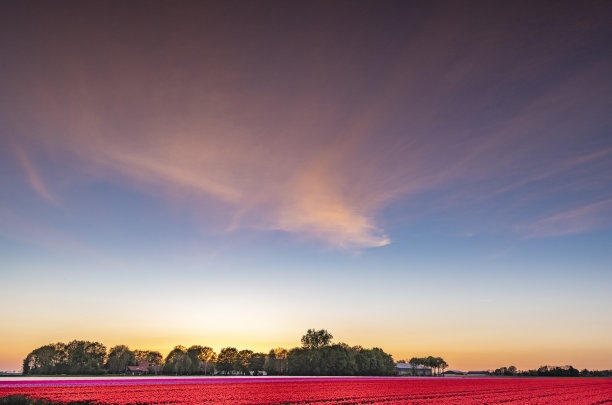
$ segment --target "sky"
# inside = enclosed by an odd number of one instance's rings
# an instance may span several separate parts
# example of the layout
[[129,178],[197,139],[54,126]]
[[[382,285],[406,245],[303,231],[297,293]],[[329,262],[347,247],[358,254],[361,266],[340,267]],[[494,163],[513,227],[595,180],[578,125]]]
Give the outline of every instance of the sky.
[[47,343],[83,339],[168,353],[176,344],[260,350],[298,346],[307,328],[328,329],[336,342],[382,348],[397,360],[430,355],[443,357],[452,369],[475,370],[514,365],[520,369],[571,364],[580,369],[612,369],[612,187],[612,3],[604,1],[410,2],[319,1],[127,2],[12,2],[0,4],[0,266],[0,370],[19,369],[28,352]]

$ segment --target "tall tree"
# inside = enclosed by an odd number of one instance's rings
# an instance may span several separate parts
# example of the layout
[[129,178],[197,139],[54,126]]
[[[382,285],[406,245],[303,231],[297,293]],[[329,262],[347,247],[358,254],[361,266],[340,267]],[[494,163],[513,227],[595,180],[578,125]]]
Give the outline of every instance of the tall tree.
[[354,375],[357,370],[357,364],[355,358],[355,352],[347,345],[343,343],[321,347],[319,350],[321,362],[320,363],[320,375]]
[[204,373],[205,375],[211,372],[211,368],[214,367],[215,362],[217,357],[216,354],[212,348],[205,346],[200,356],[200,360],[204,363]]
[[439,372],[440,374],[440,371],[442,375],[444,375],[444,371],[448,366],[448,365],[444,359],[440,357],[437,357],[437,361]]
[[161,371],[164,364],[164,360],[162,355],[157,351],[139,350],[135,350],[134,353],[136,361],[146,361],[149,366],[148,372],[157,374]]
[[58,354],[56,350],[56,345],[50,344],[38,348],[29,353],[24,360],[23,365],[23,374],[52,374],[57,373],[56,367],[59,363],[58,358]]
[[412,375],[415,376],[417,375],[418,366],[422,364],[424,359],[416,357],[412,357],[409,361],[409,363],[411,366],[412,367],[411,370]]
[[252,354],[253,356],[253,351],[249,350],[243,350],[239,351],[236,359],[235,368],[238,371],[243,375],[248,374],[249,370],[249,365]]
[[275,360],[276,368],[278,374],[286,374],[287,370],[287,358],[288,352],[286,349],[278,347],[280,348],[278,348],[273,349],[273,351]]
[[183,375],[184,374],[191,374],[192,368],[192,360],[189,355],[186,353],[179,357],[176,363],[176,366],[177,374]]
[[207,374],[211,363],[215,360],[216,356],[212,348],[205,346],[196,345],[190,347],[187,351],[192,361],[192,372],[197,373],[204,372],[204,374]]
[[277,374],[276,359],[275,355],[274,350],[270,350],[266,358],[264,366],[264,369],[268,375],[273,375]]
[[283,348],[276,348],[269,351],[264,365],[264,369],[268,375],[273,375],[286,374],[288,366],[288,351]]
[[301,341],[303,347],[310,349],[317,349],[321,347],[329,345],[334,336],[324,329],[318,330],[312,329],[308,329],[305,335],[302,336]]
[[432,356],[429,356],[424,359],[423,363],[424,366],[432,369],[432,374],[435,375],[436,375],[437,364],[438,362],[436,358]]
[[236,348],[232,347],[226,347],[221,350],[217,357],[217,368],[223,372],[227,375],[233,371],[238,357],[238,352]]
[[104,360],[106,356],[106,348],[103,344],[96,342],[73,340],[66,345],[66,349],[67,353],[69,370],[69,374],[99,374],[103,373]]
[[106,363],[106,368],[110,374],[114,374],[125,373],[126,369],[128,365],[135,365],[136,361],[134,353],[127,346],[123,345],[113,346],[110,351]]
[[301,347],[299,348],[297,347],[289,350],[287,358],[288,364],[288,373],[292,375],[315,375],[314,368],[312,364],[310,354],[311,350]]
[[[163,370],[165,374],[184,374],[189,371],[184,369],[186,365],[187,361],[181,358],[187,356],[187,350],[183,345],[178,345],[169,353],[165,360],[165,364]],[[191,362],[189,362],[189,369],[191,365]]]
[[254,376],[257,376],[264,368],[265,363],[266,359],[266,355],[263,353],[253,353],[250,358],[249,361],[248,368],[249,366],[249,371],[252,371]]
[[378,375],[382,376],[387,375],[392,375],[395,371],[395,363],[391,355],[385,353],[382,349],[378,348],[374,348],[369,350],[362,349],[363,352],[367,352],[367,356],[369,357],[370,361],[370,369],[361,369],[360,372],[361,375]]

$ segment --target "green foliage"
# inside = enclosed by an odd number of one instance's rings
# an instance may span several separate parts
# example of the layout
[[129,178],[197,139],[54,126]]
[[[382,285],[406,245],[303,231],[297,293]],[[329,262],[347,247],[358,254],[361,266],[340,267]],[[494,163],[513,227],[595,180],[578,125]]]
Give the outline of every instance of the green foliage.
[[67,344],[60,343],[45,345],[34,350],[26,356],[23,363],[24,369],[24,374],[102,374],[104,371],[103,367],[106,354],[106,347],[98,342],[94,342],[74,340]]
[[186,374],[191,374],[192,366],[193,362],[190,357],[189,355],[185,354],[178,358],[178,360],[176,363],[176,370],[177,374],[183,375]]
[[[29,397],[22,395],[14,395],[12,396],[4,397],[0,398],[0,405],[61,405],[57,402],[44,400],[44,399],[29,398]],[[88,401],[71,401],[73,402],[64,403],[64,405],[93,405]]]
[[381,348],[365,349],[356,346],[356,362],[357,370],[356,374],[360,375],[375,376],[379,376],[392,375],[395,371],[395,363],[391,355],[387,354]]
[[38,348],[29,353],[24,360],[24,374],[53,374],[62,362],[60,354],[56,349],[59,344],[50,344]]
[[253,353],[250,358],[248,362],[248,367],[249,371],[252,371],[254,376],[256,376],[260,374],[260,373],[264,368],[266,360],[266,355],[263,353]]
[[520,371],[514,366],[505,367],[499,368],[491,373],[495,375],[512,376],[518,375],[523,376],[559,377],[608,377],[612,376],[612,370],[594,371],[590,371],[586,369],[580,371],[579,370],[570,365],[564,366],[542,366],[535,370]]
[[231,373],[231,372],[235,370],[235,366],[238,358],[238,352],[236,348],[232,347],[228,347],[222,349],[217,357],[216,365],[219,371],[224,373],[227,375]]
[[[230,347],[222,349],[218,357],[210,347],[195,345],[188,349],[182,346],[176,346],[164,360],[158,351],[138,350],[131,351],[127,346],[119,345],[112,348],[106,358],[106,347],[98,342],[74,340],[67,344],[59,343],[45,345],[31,351],[23,361],[23,374],[102,374],[105,370],[111,373],[122,373],[128,365],[133,365],[140,361],[146,361],[149,365],[149,373],[175,375],[196,374],[210,374],[218,370],[226,375],[236,371],[245,374],[252,372],[256,376],[264,369],[269,375],[351,375],[378,376],[393,375],[395,371],[395,363],[392,357],[379,348],[365,349],[360,346],[351,347],[343,343],[331,344],[332,335],[325,330],[309,329],[302,339],[302,347],[297,347],[288,351],[282,348],[273,349],[267,354],[243,350],[239,352],[236,348]],[[536,370],[519,371],[513,366],[500,368],[491,373],[496,375],[591,377],[612,377],[612,370],[590,371],[586,369],[579,371],[571,366],[543,366]],[[414,357],[409,360],[415,371],[419,365],[431,368],[437,375],[442,374],[449,365],[440,357],[429,356],[425,357]],[[0,400],[0,405],[10,403],[5,401]],[[14,402],[32,404],[35,402]],[[23,401],[16,397],[15,401]],[[398,362],[406,363],[405,359]]]
[[341,343],[322,347],[320,356],[320,375],[355,375],[357,371],[357,365],[355,357],[356,351],[351,348],[347,345]]
[[251,357],[254,353],[250,350],[242,350],[238,352],[235,364],[234,369],[241,373],[243,375],[249,374],[249,364]]
[[264,365],[264,369],[268,375],[279,375],[286,374],[288,366],[287,367],[288,359],[287,361],[288,352],[286,349],[282,348],[271,349],[267,356]]
[[164,360],[162,355],[158,351],[138,350],[134,350],[135,361],[146,361],[149,365],[148,373],[157,374],[161,372],[164,364]]
[[106,356],[106,347],[97,342],[79,341],[75,340],[67,344],[60,343],[43,346],[32,351],[23,361],[25,374],[97,374],[106,370],[110,373],[123,373],[128,365],[133,365],[140,361],[149,362],[149,372],[156,374],[162,372],[169,375],[181,375],[210,373],[216,370],[227,375],[234,372],[257,375],[263,370],[272,375],[290,374],[295,375],[392,375],[395,369],[395,364],[391,356],[379,348],[365,349],[359,346],[351,347],[343,343],[331,344],[332,335],[325,330],[310,329],[302,338],[302,347],[294,348],[289,351],[283,348],[272,349],[267,355],[263,353],[254,353],[250,350],[238,350],[233,347],[223,348],[218,357],[210,347],[195,345],[188,348],[178,345],[164,359],[158,351],[136,350],[132,351],[125,345],[114,346]]
[[112,348],[109,353],[108,358],[106,362],[106,368],[110,374],[114,374],[125,373],[127,366],[132,365],[136,365],[135,354],[127,346],[123,345],[119,345]]
[[192,370],[192,361],[184,346],[178,345],[169,353],[165,360],[163,371],[166,374],[182,375],[191,374]]
[[210,370],[211,366],[216,359],[216,355],[212,348],[204,346],[196,345],[197,346],[192,346],[187,350],[187,354],[189,355],[192,362],[192,369],[191,367],[192,374],[198,374],[202,373],[207,374]]
[[303,347],[309,349],[318,349],[324,346],[329,345],[333,336],[328,331],[324,329],[318,330],[312,329],[308,329],[307,333],[301,337],[301,342]]
[[25,396],[21,395],[11,395],[13,396],[9,396],[0,398],[0,405],[26,405],[31,404]]
[[379,348],[365,349],[359,346],[353,347],[341,343],[332,345],[326,345],[316,348],[310,348],[304,347],[291,349],[287,355],[289,373],[293,375],[392,375],[395,370],[395,363],[390,355]]
[[416,376],[418,371],[417,366],[423,366],[432,369],[432,373],[435,375],[440,375],[443,371],[449,365],[440,357],[427,356],[429,357],[414,357],[409,360],[409,362],[413,368],[412,369],[412,374]]
[[102,374],[104,371],[103,367],[106,354],[106,348],[103,344],[96,342],[73,340],[66,345],[67,358],[69,369],[71,374]]

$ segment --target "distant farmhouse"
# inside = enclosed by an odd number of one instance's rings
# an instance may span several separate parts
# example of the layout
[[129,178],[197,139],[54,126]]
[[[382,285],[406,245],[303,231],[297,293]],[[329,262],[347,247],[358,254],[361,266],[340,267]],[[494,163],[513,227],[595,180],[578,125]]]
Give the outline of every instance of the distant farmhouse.
[[148,374],[149,370],[149,363],[146,361],[138,361],[138,365],[134,366],[127,366],[126,374],[137,375],[139,375]]
[[458,370],[447,370],[442,374],[447,375],[465,375],[466,373],[466,372]]
[[428,376],[433,376],[432,369],[421,365],[414,367],[409,363],[396,363],[395,372],[398,375],[405,375]]
[[468,371],[468,372],[457,370],[448,370],[444,372],[444,375],[451,376],[455,375],[476,376],[486,376],[490,375],[488,371]]

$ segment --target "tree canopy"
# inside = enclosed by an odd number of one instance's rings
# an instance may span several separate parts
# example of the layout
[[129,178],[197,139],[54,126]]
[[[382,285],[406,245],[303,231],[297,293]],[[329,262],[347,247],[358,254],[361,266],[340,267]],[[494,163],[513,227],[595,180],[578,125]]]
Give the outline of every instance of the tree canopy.
[[112,348],[109,353],[106,363],[106,368],[110,374],[117,374],[122,373],[126,371],[127,366],[136,364],[136,360],[134,352],[130,350],[127,346],[123,345],[119,345]]
[[329,345],[333,337],[328,331],[324,329],[318,330],[312,329],[308,329],[305,335],[302,336],[301,341],[303,347],[307,349],[317,349]]
[[238,359],[238,350],[233,347],[227,347],[222,349],[217,357],[217,369],[221,372],[225,373],[227,375],[233,371]]
[[106,356],[106,348],[103,344],[96,342],[73,340],[67,344],[61,343],[51,344],[39,347],[28,354],[24,360],[23,365],[24,374],[101,374],[105,372],[104,368]]

